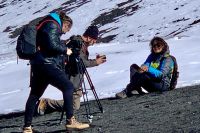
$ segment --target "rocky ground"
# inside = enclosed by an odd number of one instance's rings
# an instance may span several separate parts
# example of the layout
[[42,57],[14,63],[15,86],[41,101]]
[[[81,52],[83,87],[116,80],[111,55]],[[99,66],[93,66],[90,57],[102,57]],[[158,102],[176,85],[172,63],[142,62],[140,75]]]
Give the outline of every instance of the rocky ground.
[[[91,112],[93,112],[93,120],[90,128],[85,130],[79,131],[72,131],[70,132],[91,133],[150,133],[148,132],[157,133],[200,133],[200,85],[188,87],[181,88],[171,91],[160,94],[158,93],[154,93],[141,96],[135,95],[129,98],[123,99],[121,100],[112,98],[101,100],[105,113],[100,113],[95,101],[90,101]],[[57,112],[58,113],[45,114],[47,115],[34,117],[33,126],[34,124],[34,129],[38,130],[38,132],[47,133],[62,133],[66,132],[64,125],[64,123],[59,125],[59,121],[61,113]],[[23,123],[23,112],[20,113],[18,113],[0,116],[0,133],[20,133]],[[85,115],[85,109],[83,105],[80,111],[76,112],[76,115],[80,121],[87,121]]]

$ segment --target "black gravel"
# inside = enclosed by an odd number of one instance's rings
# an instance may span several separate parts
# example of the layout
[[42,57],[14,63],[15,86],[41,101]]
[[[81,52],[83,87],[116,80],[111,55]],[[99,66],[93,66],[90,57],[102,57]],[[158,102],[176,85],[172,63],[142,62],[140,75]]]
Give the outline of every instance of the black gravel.
[[[154,93],[141,96],[135,95],[129,98],[123,99],[121,100],[112,98],[100,100],[103,106],[104,112],[101,114],[95,101],[91,101],[90,104],[91,111],[93,114],[93,120],[89,129],[78,131],[70,131],[76,133],[80,132],[81,133],[200,133],[200,85],[195,86],[186,87],[163,93]],[[55,113],[47,114],[43,116],[38,116],[34,117],[33,125],[37,132],[48,133],[62,133],[66,132],[64,125],[64,118],[63,120],[63,124],[59,124],[59,121],[61,113],[57,112]],[[0,133],[20,133],[23,125],[23,112],[19,112],[0,116]],[[87,122],[85,114],[85,109],[83,105],[80,109],[76,114],[78,120]]]

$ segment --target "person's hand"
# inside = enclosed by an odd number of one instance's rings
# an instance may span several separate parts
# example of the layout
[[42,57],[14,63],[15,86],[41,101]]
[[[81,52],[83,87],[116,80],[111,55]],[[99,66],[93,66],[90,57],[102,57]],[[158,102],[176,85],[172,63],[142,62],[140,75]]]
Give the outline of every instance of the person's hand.
[[103,63],[106,62],[106,56],[105,55],[101,55],[100,57],[99,53],[96,57],[96,61],[98,65]]
[[68,56],[72,54],[72,50],[69,48],[67,48],[67,52],[66,53]]
[[142,66],[141,66],[139,71],[142,73],[143,72],[147,72],[148,71],[148,67],[144,65]]

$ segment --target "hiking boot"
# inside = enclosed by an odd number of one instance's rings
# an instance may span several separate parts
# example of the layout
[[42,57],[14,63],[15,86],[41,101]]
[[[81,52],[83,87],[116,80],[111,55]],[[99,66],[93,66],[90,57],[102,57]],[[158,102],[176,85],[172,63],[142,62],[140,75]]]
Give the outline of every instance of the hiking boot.
[[28,127],[23,127],[23,133],[33,133],[32,127],[30,126]]
[[37,111],[39,115],[44,115],[47,105],[46,100],[42,98],[39,100],[38,108]]
[[127,95],[125,90],[122,91],[118,93],[116,93],[116,98],[122,99],[127,98]]
[[89,124],[83,123],[81,123],[77,121],[76,120],[74,116],[70,119],[67,119],[66,129],[82,129],[89,128]]

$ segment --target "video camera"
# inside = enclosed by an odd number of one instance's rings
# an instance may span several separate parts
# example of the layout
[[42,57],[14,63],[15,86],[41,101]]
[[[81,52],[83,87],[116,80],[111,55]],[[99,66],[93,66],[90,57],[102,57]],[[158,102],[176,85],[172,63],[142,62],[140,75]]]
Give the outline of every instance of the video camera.
[[79,41],[75,40],[69,40],[71,41],[67,44],[68,45],[66,46],[72,50],[72,54],[76,57],[78,57],[80,55],[80,51],[82,47],[83,43],[82,42],[78,40]]

